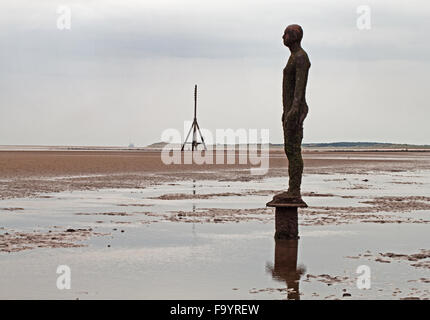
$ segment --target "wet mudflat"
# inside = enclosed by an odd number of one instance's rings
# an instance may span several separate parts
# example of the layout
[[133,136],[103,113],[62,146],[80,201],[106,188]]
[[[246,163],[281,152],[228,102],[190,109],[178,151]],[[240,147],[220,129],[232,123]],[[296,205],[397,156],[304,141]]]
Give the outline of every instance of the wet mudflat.
[[[274,242],[274,213],[264,205],[277,192],[286,188],[287,180],[273,175],[245,182],[235,176],[229,180],[228,173],[217,179],[204,179],[201,174],[147,185],[141,188],[100,188],[40,193],[32,197],[4,199],[0,201],[0,265],[0,298],[75,298],[216,299],[426,299],[430,298],[429,234],[430,212],[430,170],[407,171],[395,169],[386,171],[376,170],[341,172],[326,169],[324,173],[308,172],[304,178],[304,198],[310,207],[299,212],[301,240],[297,242]],[[59,291],[56,286],[58,264],[71,267],[72,289]],[[365,290],[357,288],[358,267],[365,265],[370,269],[370,289]]]

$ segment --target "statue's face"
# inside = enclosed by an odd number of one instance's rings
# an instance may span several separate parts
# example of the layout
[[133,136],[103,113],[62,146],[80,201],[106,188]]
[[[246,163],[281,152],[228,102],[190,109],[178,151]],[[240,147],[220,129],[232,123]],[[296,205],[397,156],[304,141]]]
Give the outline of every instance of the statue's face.
[[292,41],[290,40],[292,40],[290,36],[288,30],[289,32],[288,28],[286,28],[282,37],[284,45],[288,47],[290,44],[291,46]]

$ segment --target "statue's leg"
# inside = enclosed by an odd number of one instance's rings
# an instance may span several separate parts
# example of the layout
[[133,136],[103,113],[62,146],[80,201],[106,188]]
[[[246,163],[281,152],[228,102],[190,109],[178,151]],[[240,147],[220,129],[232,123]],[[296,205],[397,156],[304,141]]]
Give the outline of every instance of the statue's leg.
[[288,194],[295,197],[300,197],[300,188],[302,179],[303,169],[303,161],[301,151],[301,145],[303,137],[303,126],[298,129],[294,130],[286,130],[285,145],[285,150],[289,163],[288,167],[289,173],[289,187]]

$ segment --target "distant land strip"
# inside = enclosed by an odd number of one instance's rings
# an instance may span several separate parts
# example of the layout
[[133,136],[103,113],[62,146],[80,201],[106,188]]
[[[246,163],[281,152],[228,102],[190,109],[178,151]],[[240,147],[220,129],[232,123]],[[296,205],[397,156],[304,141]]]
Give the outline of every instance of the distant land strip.
[[[345,151],[349,152],[358,151],[362,152],[371,151],[397,151],[426,152],[430,152],[430,145],[399,144],[395,143],[366,142],[332,142],[328,143],[306,143],[302,144],[304,151],[308,150],[319,151],[317,150],[339,152]],[[145,146],[86,146],[69,146],[29,145],[0,145],[0,151],[161,151],[168,143],[162,142],[158,142]],[[247,146],[248,144],[227,144],[223,145],[217,145],[217,147],[223,146],[226,150],[236,149],[240,149],[239,147]],[[269,143],[269,149],[283,149],[284,144],[278,143]],[[171,149],[181,149],[181,144],[170,144]],[[249,144],[251,145],[260,147],[260,144]],[[187,145],[187,150],[191,147]],[[214,145],[208,145],[209,148]],[[203,148],[200,145],[199,150]]]

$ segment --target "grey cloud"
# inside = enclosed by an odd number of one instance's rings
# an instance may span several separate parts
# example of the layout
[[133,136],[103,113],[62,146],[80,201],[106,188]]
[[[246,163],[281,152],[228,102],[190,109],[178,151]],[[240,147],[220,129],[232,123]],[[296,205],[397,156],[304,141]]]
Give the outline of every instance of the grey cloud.
[[312,63],[308,94],[310,112],[305,134],[305,141],[364,140],[428,143],[429,130],[425,121],[428,117],[427,101],[430,97],[424,85],[430,68],[427,38],[429,5],[421,1],[372,1],[372,30],[360,31],[355,27],[356,8],[362,1],[319,1],[315,0],[283,1],[243,1],[162,1],[112,0],[72,1],[72,31],[60,31],[55,28],[56,6],[64,3],[57,0],[35,1],[18,0],[0,2],[0,143],[87,144],[126,144],[132,140],[138,145],[148,144],[159,139],[163,129],[170,127],[182,128],[182,120],[189,120],[193,85],[198,82],[201,92],[201,125],[210,129],[246,127],[270,129],[272,141],[282,141],[282,135],[278,121],[281,113],[280,86],[282,68],[289,56],[281,41],[282,29],[289,23],[301,23],[305,29],[304,47],[308,50]]

